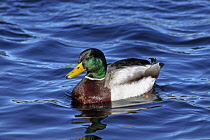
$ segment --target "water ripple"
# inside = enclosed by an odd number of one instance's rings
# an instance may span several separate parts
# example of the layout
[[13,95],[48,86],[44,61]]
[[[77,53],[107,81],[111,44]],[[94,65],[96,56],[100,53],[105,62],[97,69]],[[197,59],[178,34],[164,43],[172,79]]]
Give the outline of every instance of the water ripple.
[[[92,139],[189,139],[208,139],[210,136],[208,131],[209,127],[210,94],[209,87],[210,82],[209,71],[210,36],[209,31],[210,12],[208,0],[182,1],[169,0],[147,1],[110,0],[106,1],[86,0],[26,1],[2,1],[0,7],[0,55],[1,67],[0,72],[1,106],[0,117],[1,131],[0,135],[1,139]],[[166,64],[163,68],[157,80],[152,100],[143,100],[139,98],[134,98],[110,104],[83,106],[74,105],[71,98],[71,91],[83,77],[85,73],[72,80],[66,80],[65,75],[76,65],[79,53],[85,49],[94,47],[100,49],[104,52],[109,63],[126,58],[138,58],[147,59],[153,57]]]

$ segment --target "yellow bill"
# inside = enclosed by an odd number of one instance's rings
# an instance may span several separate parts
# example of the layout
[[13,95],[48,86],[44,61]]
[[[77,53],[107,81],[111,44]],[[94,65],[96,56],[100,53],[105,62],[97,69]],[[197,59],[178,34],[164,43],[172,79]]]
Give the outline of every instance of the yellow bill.
[[67,79],[76,77],[77,76],[86,70],[86,68],[85,70],[82,64],[82,62],[78,64],[77,64],[75,68],[70,72],[69,72],[66,76]]

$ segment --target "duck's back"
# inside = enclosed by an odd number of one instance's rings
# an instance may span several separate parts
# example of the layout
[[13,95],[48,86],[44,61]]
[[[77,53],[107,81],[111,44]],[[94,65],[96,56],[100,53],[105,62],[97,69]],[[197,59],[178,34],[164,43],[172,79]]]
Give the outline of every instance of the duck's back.
[[[111,91],[111,95],[112,101],[115,100],[125,99],[126,98],[138,96],[145,93],[149,92],[152,88],[155,82],[155,81],[159,74],[162,64],[160,63],[155,63],[153,64],[146,60],[130,58],[131,59],[126,59],[118,61],[112,64],[109,64],[108,67],[106,78],[106,82],[105,87],[109,87]],[[151,59],[154,60],[156,59]]]

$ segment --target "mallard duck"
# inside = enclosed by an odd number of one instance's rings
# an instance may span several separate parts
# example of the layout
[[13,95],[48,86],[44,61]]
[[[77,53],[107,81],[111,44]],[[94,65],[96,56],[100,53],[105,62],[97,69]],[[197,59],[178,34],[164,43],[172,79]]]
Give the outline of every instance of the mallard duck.
[[108,102],[115,101],[128,98],[142,95],[149,92],[152,89],[156,79],[159,75],[160,70],[164,64],[162,63],[156,63],[156,59],[150,57],[151,63],[147,60],[131,58],[120,60],[111,64],[107,64],[106,59],[103,52],[98,49],[92,48],[84,51],[79,55],[78,63],[74,69],[66,75],[66,78],[73,78],[85,71],[87,71],[87,73],[77,86],[73,89],[72,94],[72,98],[76,101],[83,104],[88,104]]

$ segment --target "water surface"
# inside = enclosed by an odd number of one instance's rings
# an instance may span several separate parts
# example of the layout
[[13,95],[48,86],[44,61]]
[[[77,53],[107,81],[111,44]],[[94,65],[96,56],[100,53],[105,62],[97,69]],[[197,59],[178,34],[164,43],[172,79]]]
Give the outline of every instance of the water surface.
[[[0,5],[0,89],[1,98],[0,123],[0,139],[25,140],[50,139],[60,140],[73,139],[110,139],[114,140],[141,139],[210,139],[210,79],[209,70],[210,64],[209,60],[210,54],[210,9],[209,0],[196,0],[192,1],[168,0],[146,1],[142,0],[132,1],[127,0],[103,1],[90,0],[54,1],[33,1],[29,0],[9,1],[3,0]],[[74,67],[81,51],[92,47],[100,49],[104,52],[109,63],[125,58],[139,58],[146,59],[152,57],[165,64],[156,83],[154,94],[156,100],[144,100],[140,97],[108,104],[87,106],[80,106],[72,104],[71,91],[82,78],[84,74],[73,79],[65,79],[65,75]]]

